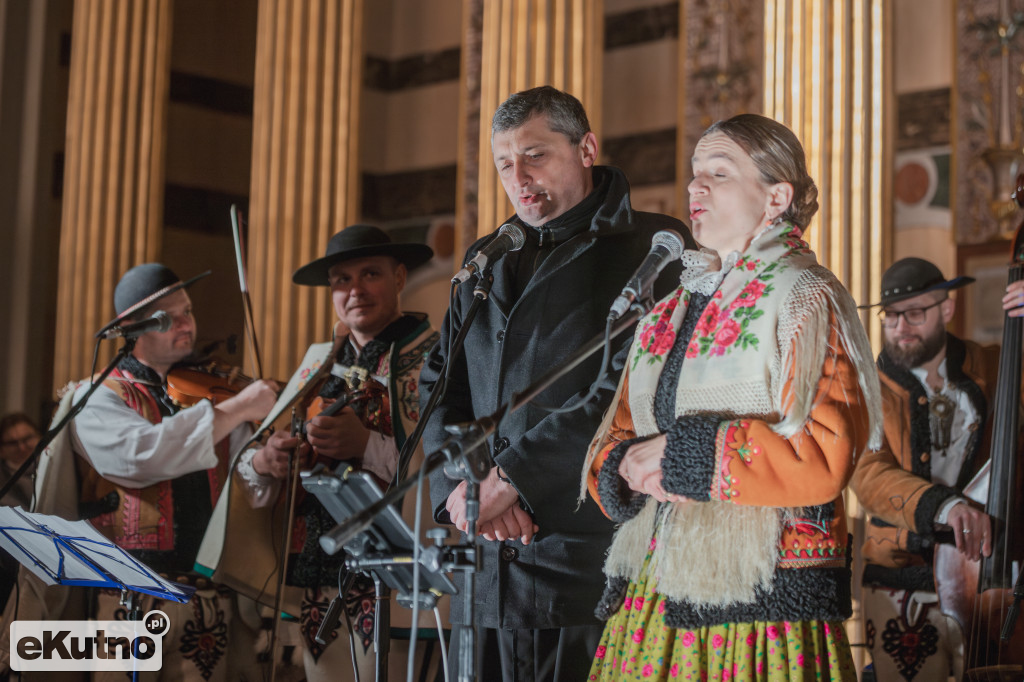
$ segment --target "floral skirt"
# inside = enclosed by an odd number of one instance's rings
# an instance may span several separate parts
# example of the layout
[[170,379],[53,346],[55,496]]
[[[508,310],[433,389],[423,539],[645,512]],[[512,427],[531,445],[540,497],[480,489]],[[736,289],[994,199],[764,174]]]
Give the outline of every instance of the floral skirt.
[[606,624],[588,679],[606,681],[645,680],[812,681],[819,680],[856,681],[855,669],[841,622],[817,621],[732,623],[702,627],[691,630],[668,627],[663,620],[666,600],[642,579],[646,572],[646,564],[640,582],[629,584],[623,605]]

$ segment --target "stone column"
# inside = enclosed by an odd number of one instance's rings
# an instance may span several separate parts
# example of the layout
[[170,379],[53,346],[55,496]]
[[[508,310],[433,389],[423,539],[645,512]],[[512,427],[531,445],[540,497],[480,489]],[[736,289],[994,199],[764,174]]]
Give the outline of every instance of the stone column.
[[[550,85],[569,92],[581,100],[587,112],[593,129],[599,134],[601,106],[601,57],[603,50],[603,2],[599,0],[488,0],[483,3],[482,29],[480,39],[478,159],[479,169],[476,234],[482,236],[494,231],[513,211],[498,178],[490,150],[490,120],[497,107],[512,93],[540,85]],[[456,244],[461,243],[463,235],[457,234]],[[457,219],[457,226],[463,229],[463,222]]]
[[254,102],[254,127],[248,246],[248,266],[258,339],[262,349],[264,374],[284,379],[294,370],[310,343],[330,340],[334,316],[327,289],[295,286],[291,281],[292,272],[301,265],[323,255],[329,237],[355,220],[358,213],[358,129],[362,70],[363,0],[260,0]]
[[[818,185],[820,209],[804,235],[821,262],[835,273],[859,304],[877,300],[884,263],[888,262],[891,249],[892,101],[891,73],[883,65],[891,63],[892,6],[890,0],[837,0],[825,3],[796,0],[765,0],[765,114],[787,124],[803,143],[810,173]],[[864,564],[855,542],[853,568],[853,616],[845,624],[850,641],[861,641],[864,627],[860,577]],[[856,497],[847,491],[847,508],[854,537],[863,537],[864,513]],[[881,330],[877,316],[865,314],[864,319],[876,350],[881,344]],[[857,669],[863,668],[864,651],[855,647],[853,654]]]
[[[135,264],[158,258],[163,211],[165,141],[171,31],[172,0],[79,0],[74,7],[67,124],[67,136],[57,310],[54,375],[56,385],[86,376],[92,364],[93,334],[113,316],[113,289],[121,274]],[[113,355],[113,346],[107,343],[100,361]]]
[[[764,113],[788,125],[803,143],[807,155],[809,172],[818,185],[820,208],[805,236],[823,264],[837,275],[859,303],[877,299],[882,271],[891,249],[891,162],[892,116],[891,74],[884,65],[891,62],[891,0],[837,0],[828,4],[795,0],[765,0],[765,60]],[[865,320],[876,347],[880,344],[880,328],[874,315]]]

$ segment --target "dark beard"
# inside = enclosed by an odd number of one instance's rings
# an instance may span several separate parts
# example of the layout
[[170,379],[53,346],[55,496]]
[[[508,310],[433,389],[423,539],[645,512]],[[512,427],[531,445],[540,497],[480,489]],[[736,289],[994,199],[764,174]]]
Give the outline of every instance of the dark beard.
[[944,348],[946,340],[946,332],[945,328],[939,328],[938,332],[928,337],[923,337],[920,343],[914,346],[902,347],[894,342],[885,341],[884,346],[885,352],[896,365],[908,370],[920,366],[936,357],[940,351]]

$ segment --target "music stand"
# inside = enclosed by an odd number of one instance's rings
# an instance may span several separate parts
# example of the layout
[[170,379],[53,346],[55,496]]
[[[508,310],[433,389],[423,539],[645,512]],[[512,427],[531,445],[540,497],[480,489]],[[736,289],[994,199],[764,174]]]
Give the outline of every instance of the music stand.
[[27,568],[46,584],[110,588],[147,594],[181,603],[189,602],[194,588],[167,581],[104,536],[86,521],[69,521],[57,516],[26,512],[19,507],[0,507],[0,546]]
[[[0,546],[45,584],[118,589],[129,612],[129,620],[139,620],[138,605],[134,598],[136,592],[182,603],[188,602],[195,589],[166,580],[137,560],[100,533],[87,520],[69,521],[57,516],[26,512],[19,507],[0,507]],[[132,679],[138,679],[138,670],[134,670]]]
[[[390,506],[374,518],[370,526],[341,546],[324,535],[319,541],[325,552],[332,555],[343,548],[347,552],[346,567],[349,571],[367,573],[374,581],[378,594],[375,632],[376,680],[387,679],[387,653],[390,639],[389,628],[390,617],[387,596],[393,590],[399,604],[408,608],[432,609],[443,595],[457,593],[456,587],[444,572],[451,570],[452,559],[440,538],[432,547],[418,547],[418,540],[395,506]],[[338,524],[352,517],[384,497],[371,475],[343,464],[334,473],[319,465],[311,471],[301,473],[303,487],[317,497]],[[415,560],[419,565],[419,586],[414,584]],[[412,622],[413,631],[419,624]]]

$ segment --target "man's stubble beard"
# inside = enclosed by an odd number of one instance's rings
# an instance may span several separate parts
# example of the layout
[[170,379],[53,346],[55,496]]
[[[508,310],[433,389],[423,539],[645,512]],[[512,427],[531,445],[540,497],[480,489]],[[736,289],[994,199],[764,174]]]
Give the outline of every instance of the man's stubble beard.
[[902,347],[896,342],[885,341],[884,346],[886,353],[895,364],[905,369],[912,369],[920,366],[936,357],[946,345],[946,330],[940,326],[937,332],[921,339],[919,343],[913,346]]

